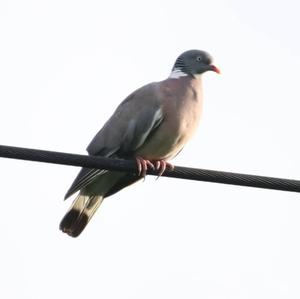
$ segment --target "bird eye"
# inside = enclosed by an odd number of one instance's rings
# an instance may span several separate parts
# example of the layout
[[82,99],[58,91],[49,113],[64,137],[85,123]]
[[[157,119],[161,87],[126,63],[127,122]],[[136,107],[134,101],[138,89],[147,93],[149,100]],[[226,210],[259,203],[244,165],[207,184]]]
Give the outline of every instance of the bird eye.
[[202,61],[202,57],[200,56],[199,56],[195,59],[199,62]]

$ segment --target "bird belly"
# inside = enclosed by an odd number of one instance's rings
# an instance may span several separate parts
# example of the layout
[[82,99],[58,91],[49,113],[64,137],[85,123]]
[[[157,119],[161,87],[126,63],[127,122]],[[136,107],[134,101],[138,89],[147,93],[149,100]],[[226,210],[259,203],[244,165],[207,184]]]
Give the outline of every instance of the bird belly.
[[135,152],[135,156],[140,156],[145,159],[154,160],[166,160],[174,158],[182,149],[195,132],[202,112],[202,93],[193,88],[190,88],[180,92],[179,90],[177,94],[173,92],[166,97],[163,104],[163,111],[164,119],[158,128],[150,134],[143,145]]
[[176,121],[169,122],[165,121],[149,139],[145,143],[136,153],[136,156],[140,156],[146,159],[153,160],[166,160],[174,158],[182,149],[187,142],[193,134],[197,126],[197,120],[181,121],[176,122]]

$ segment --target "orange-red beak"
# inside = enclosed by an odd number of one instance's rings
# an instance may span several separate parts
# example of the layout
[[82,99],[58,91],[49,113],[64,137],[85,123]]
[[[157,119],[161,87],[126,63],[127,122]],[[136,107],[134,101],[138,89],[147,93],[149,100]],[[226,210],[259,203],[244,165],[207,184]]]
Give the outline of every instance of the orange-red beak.
[[221,73],[219,68],[218,68],[214,65],[210,65],[210,70],[211,70],[219,74]]

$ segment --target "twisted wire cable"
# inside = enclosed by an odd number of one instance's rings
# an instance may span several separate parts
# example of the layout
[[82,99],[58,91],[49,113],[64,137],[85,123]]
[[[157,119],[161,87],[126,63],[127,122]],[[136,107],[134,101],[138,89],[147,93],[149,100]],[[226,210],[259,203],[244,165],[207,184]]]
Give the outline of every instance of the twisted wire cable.
[[[138,173],[137,165],[134,160],[125,160],[108,158],[96,156],[83,155],[59,152],[34,149],[0,145],[0,157],[57,164],[77,166],[91,168],[105,169],[113,171],[121,171],[133,173]],[[300,181],[296,180],[263,176],[245,174],[212,170],[175,166],[173,170],[166,170],[162,176],[192,180],[218,183],[235,185],[252,187],[279,190],[285,191],[300,192]],[[146,173],[152,175],[156,175],[159,173],[154,170],[150,170]]]

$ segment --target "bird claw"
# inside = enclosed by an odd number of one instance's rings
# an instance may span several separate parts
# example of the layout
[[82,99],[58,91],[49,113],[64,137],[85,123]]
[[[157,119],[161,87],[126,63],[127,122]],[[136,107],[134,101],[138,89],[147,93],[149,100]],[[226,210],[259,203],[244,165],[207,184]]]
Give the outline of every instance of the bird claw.
[[145,178],[148,169],[151,168],[152,170],[156,170],[159,171],[157,178],[158,179],[165,171],[168,168],[172,170],[174,169],[174,166],[168,162],[167,162],[164,160],[157,160],[152,162],[152,161],[145,159],[144,159],[141,157],[136,157],[137,166],[138,170],[138,174],[139,176],[143,176]]
[[149,167],[154,170],[155,170],[155,166],[153,164],[150,160],[144,159],[140,157],[136,157],[136,159],[138,170],[138,174],[139,176],[143,176],[145,178],[147,171],[149,168]]
[[170,168],[168,169],[173,170],[174,168],[174,166],[170,163],[164,160],[157,160],[155,163],[155,168],[158,172],[159,170],[158,177],[157,175],[156,180],[164,173],[167,168]]

